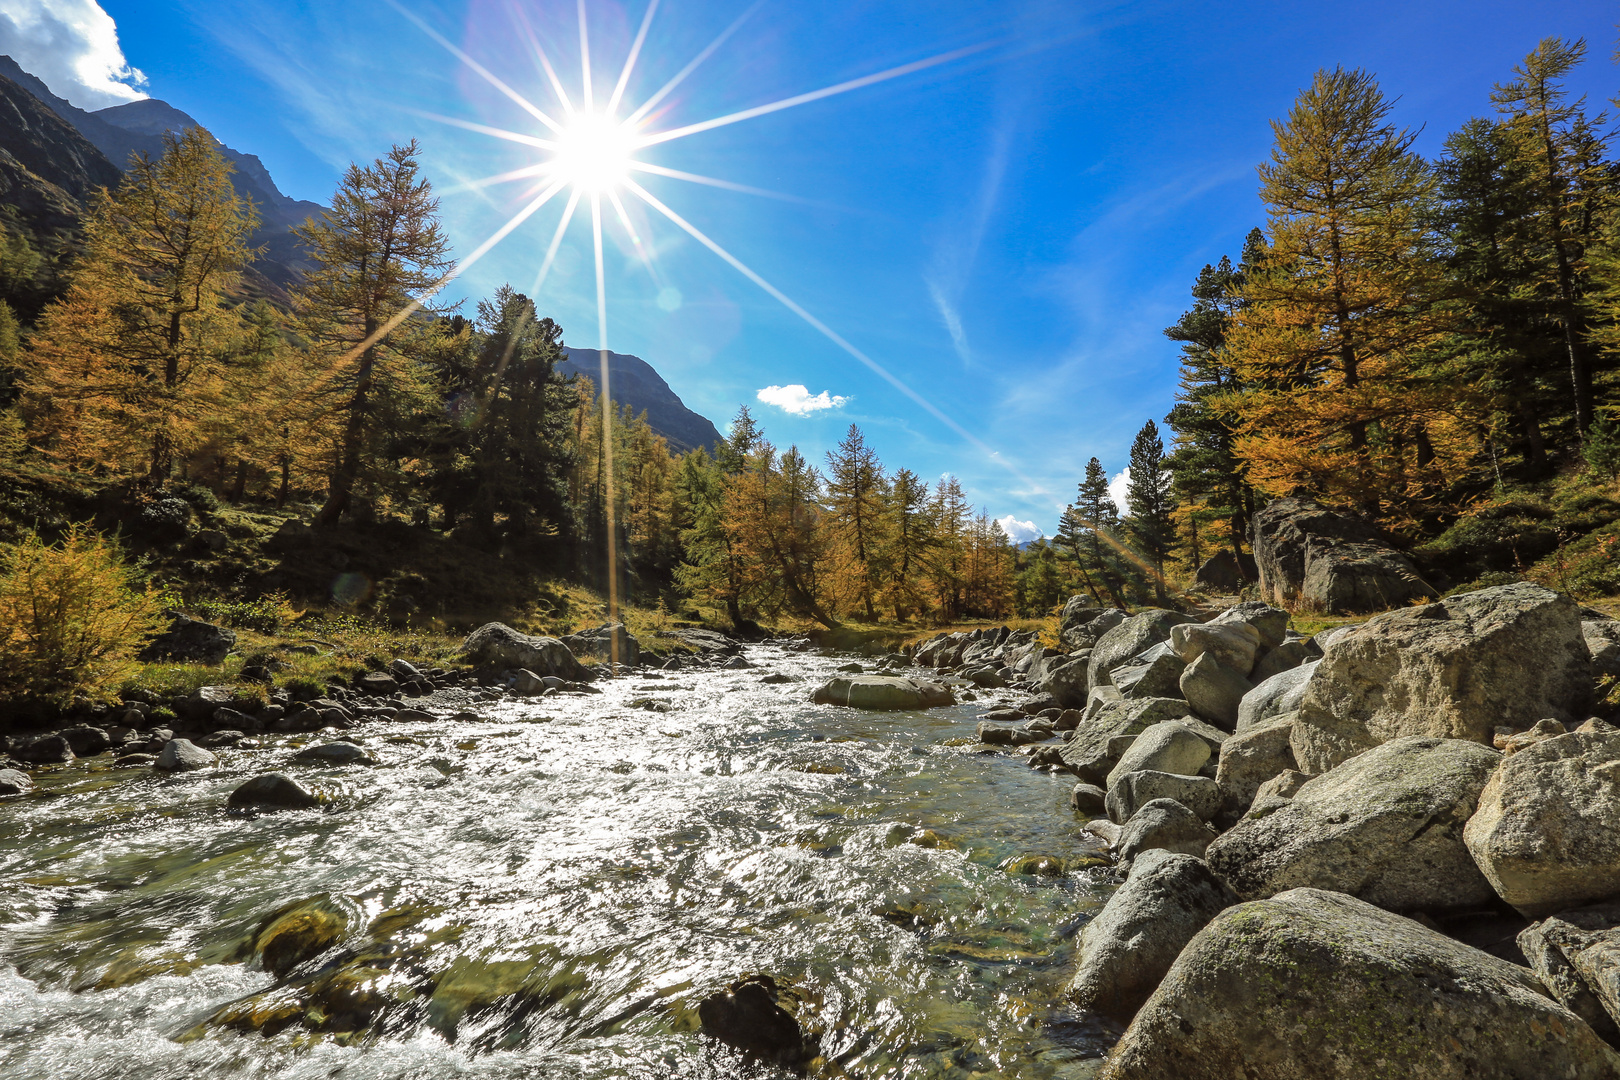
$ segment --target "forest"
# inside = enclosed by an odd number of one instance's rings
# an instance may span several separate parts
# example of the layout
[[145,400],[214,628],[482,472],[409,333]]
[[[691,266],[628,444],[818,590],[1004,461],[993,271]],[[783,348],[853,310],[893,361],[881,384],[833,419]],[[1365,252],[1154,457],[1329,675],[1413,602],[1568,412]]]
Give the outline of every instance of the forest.
[[[1163,423],[1145,422],[1125,462],[1075,462],[1076,493],[1054,535],[1018,549],[951,476],[931,484],[908,468],[883,464],[856,425],[822,462],[774,445],[745,406],[718,447],[675,456],[645,420],[601,396],[590,380],[559,376],[563,328],[510,286],[458,307],[437,299],[455,259],[415,142],[347,170],[324,217],[297,230],[309,268],[285,304],[243,288],[256,210],[232,191],[227,164],[204,129],[168,134],[161,159],[135,158],[118,188],[96,196],[72,244],[49,252],[9,225],[0,249],[0,455],[6,468],[69,474],[121,491],[136,518],[182,485],[235,505],[314,505],[313,525],[406,523],[641,603],[700,604],[736,628],[758,621],[923,623],[1045,614],[1076,591],[1108,603],[1169,605],[1218,548],[1244,554],[1250,518],[1270,498],[1299,494],[1367,515],[1459,584],[1488,573],[1524,572],[1575,533],[1560,523],[1548,543],[1494,555],[1493,540],[1572,513],[1611,550],[1620,446],[1620,166],[1610,156],[1610,117],[1564,89],[1586,45],[1547,39],[1494,89],[1482,115],[1449,134],[1434,161],[1413,150],[1419,132],[1392,123],[1394,102],[1364,70],[1321,71],[1274,128],[1275,149],[1258,171],[1265,219],[1236,254],[1197,274],[1190,309],[1164,333],[1181,349],[1180,393]],[[1620,590],[1601,557],[1580,581],[1587,590]],[[1109,495],[1110,473],[1129,465],[1123,508]]]

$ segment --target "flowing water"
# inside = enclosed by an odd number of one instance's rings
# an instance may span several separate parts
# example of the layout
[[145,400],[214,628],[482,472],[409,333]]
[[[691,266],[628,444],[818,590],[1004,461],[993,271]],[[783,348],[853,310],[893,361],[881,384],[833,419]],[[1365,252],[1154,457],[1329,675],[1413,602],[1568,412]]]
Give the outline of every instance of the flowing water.
[[[1060,992],[1073,963],[1075,933],[1108,895],[1094,847],[1065,803],[1070,782],[1029,770],[1020,757],[970,752],[972,725],[984,701],[920,713],[878,713],[809,705],[808,691],[837,661],[760,646],[749,650],[754,670],[679,672],[606,681],[604,694],[479,702],[479,721],[368,725],[352,732],[382,763],[330,768],[287,763],[312,736],[288,736],[259,751],[222,750],[219,770],[168,776],[108,766],[108,756],[36,775],[36,793],[0,804],[0,1077],[342,1077],[722,1077],[779,1075],[699,1035],[696,1001],[742,975],[769,972],[799,1000],[799,1016],[820,1041],[812,1076],[1070,1078],[1089,1076],[1114,1034],[1060,1008]],[[225,813],[226,795],[246,777],[279,767],[332,796],[327,808],[245,817]],[[307,924],[335,928],[330,948],[277,980],[254,953],[255,933],[295,904]],[[1007,858],[1033,854],[1068,860],[1068,873],[1044,878],[999,869]],[[791,673],[804,681],[766,685],[765,671]],[[645,697],[667,700],[672,712],[633,707]]]

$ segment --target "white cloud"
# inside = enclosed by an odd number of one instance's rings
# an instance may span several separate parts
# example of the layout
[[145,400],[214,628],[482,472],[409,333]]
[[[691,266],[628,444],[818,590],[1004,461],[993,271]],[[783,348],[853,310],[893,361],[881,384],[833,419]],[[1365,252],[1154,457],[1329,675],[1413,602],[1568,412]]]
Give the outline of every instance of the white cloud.
[[146,76],[128,64],[119,45],[116,24],[95,0],[0,0],[0,52],[9,55],[26,71],[40,78],[54,93],[80,108],[95,110],[145,98]]
[[1108,494],[1118,509],[1122,517],[1129,513],[1126,495],[1130,477],[1130,469],[1128,466],[1109,481],[1108,488]]
[[1044,531],[1037,527],[1033,521],[1018,521],[1014,515],[1009,513],[997,521],[1012,542],[1019,545],[1032,541],[1044,535]]
[[772,385],[757,391],[757,399],[764,404],[775,406],[790,414],[804,416],[822,410],[840,408],[850,399],[844,396],[834,396],[825,391],[812,396],[805,385],[798,384],[783,386]]

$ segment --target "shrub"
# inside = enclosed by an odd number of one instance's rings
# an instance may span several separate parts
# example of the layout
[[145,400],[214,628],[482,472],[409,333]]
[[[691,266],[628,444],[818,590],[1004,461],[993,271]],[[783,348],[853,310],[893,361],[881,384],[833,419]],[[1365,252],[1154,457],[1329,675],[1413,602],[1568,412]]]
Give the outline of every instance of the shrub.
[[32,532],[0,557],[0,698],[33,698],[63,702],[78,694],[95,695],[118,681],[133,667],[134,652],[161,627],[162,606],[144,584],[140,570],[126,562],[117,543],[75,525],[58,544],[47,544]]
[[293,606],[284,593],[276,592],[251,600],[232,601],[207,599],[181,605],[199,618],[240,629],[246,629],[268,634],[276,632],[302,615],[302,611]]
[[1588,429],[1583,451],[1584,458],[1595,473],[1610,479],[1620,479],[1620,424],[1605,415],[1599,415]]

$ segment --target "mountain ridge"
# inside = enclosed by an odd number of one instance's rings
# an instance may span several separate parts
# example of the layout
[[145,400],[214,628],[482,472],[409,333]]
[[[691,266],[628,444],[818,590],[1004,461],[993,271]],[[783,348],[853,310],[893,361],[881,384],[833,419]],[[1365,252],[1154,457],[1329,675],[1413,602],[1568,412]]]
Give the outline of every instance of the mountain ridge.
[[[638,356],[609,351],[610,390],[612,399],[638,413],[646,411],[649,425],[668,441],[670,448],[678,453],[703,447],[711,452],[722,436],[712,421],[689,409],[651,364]],[[598,350],[564,346],[568,358],[556,368],[561,374],[586,376],[599,385],[600,362]]]

